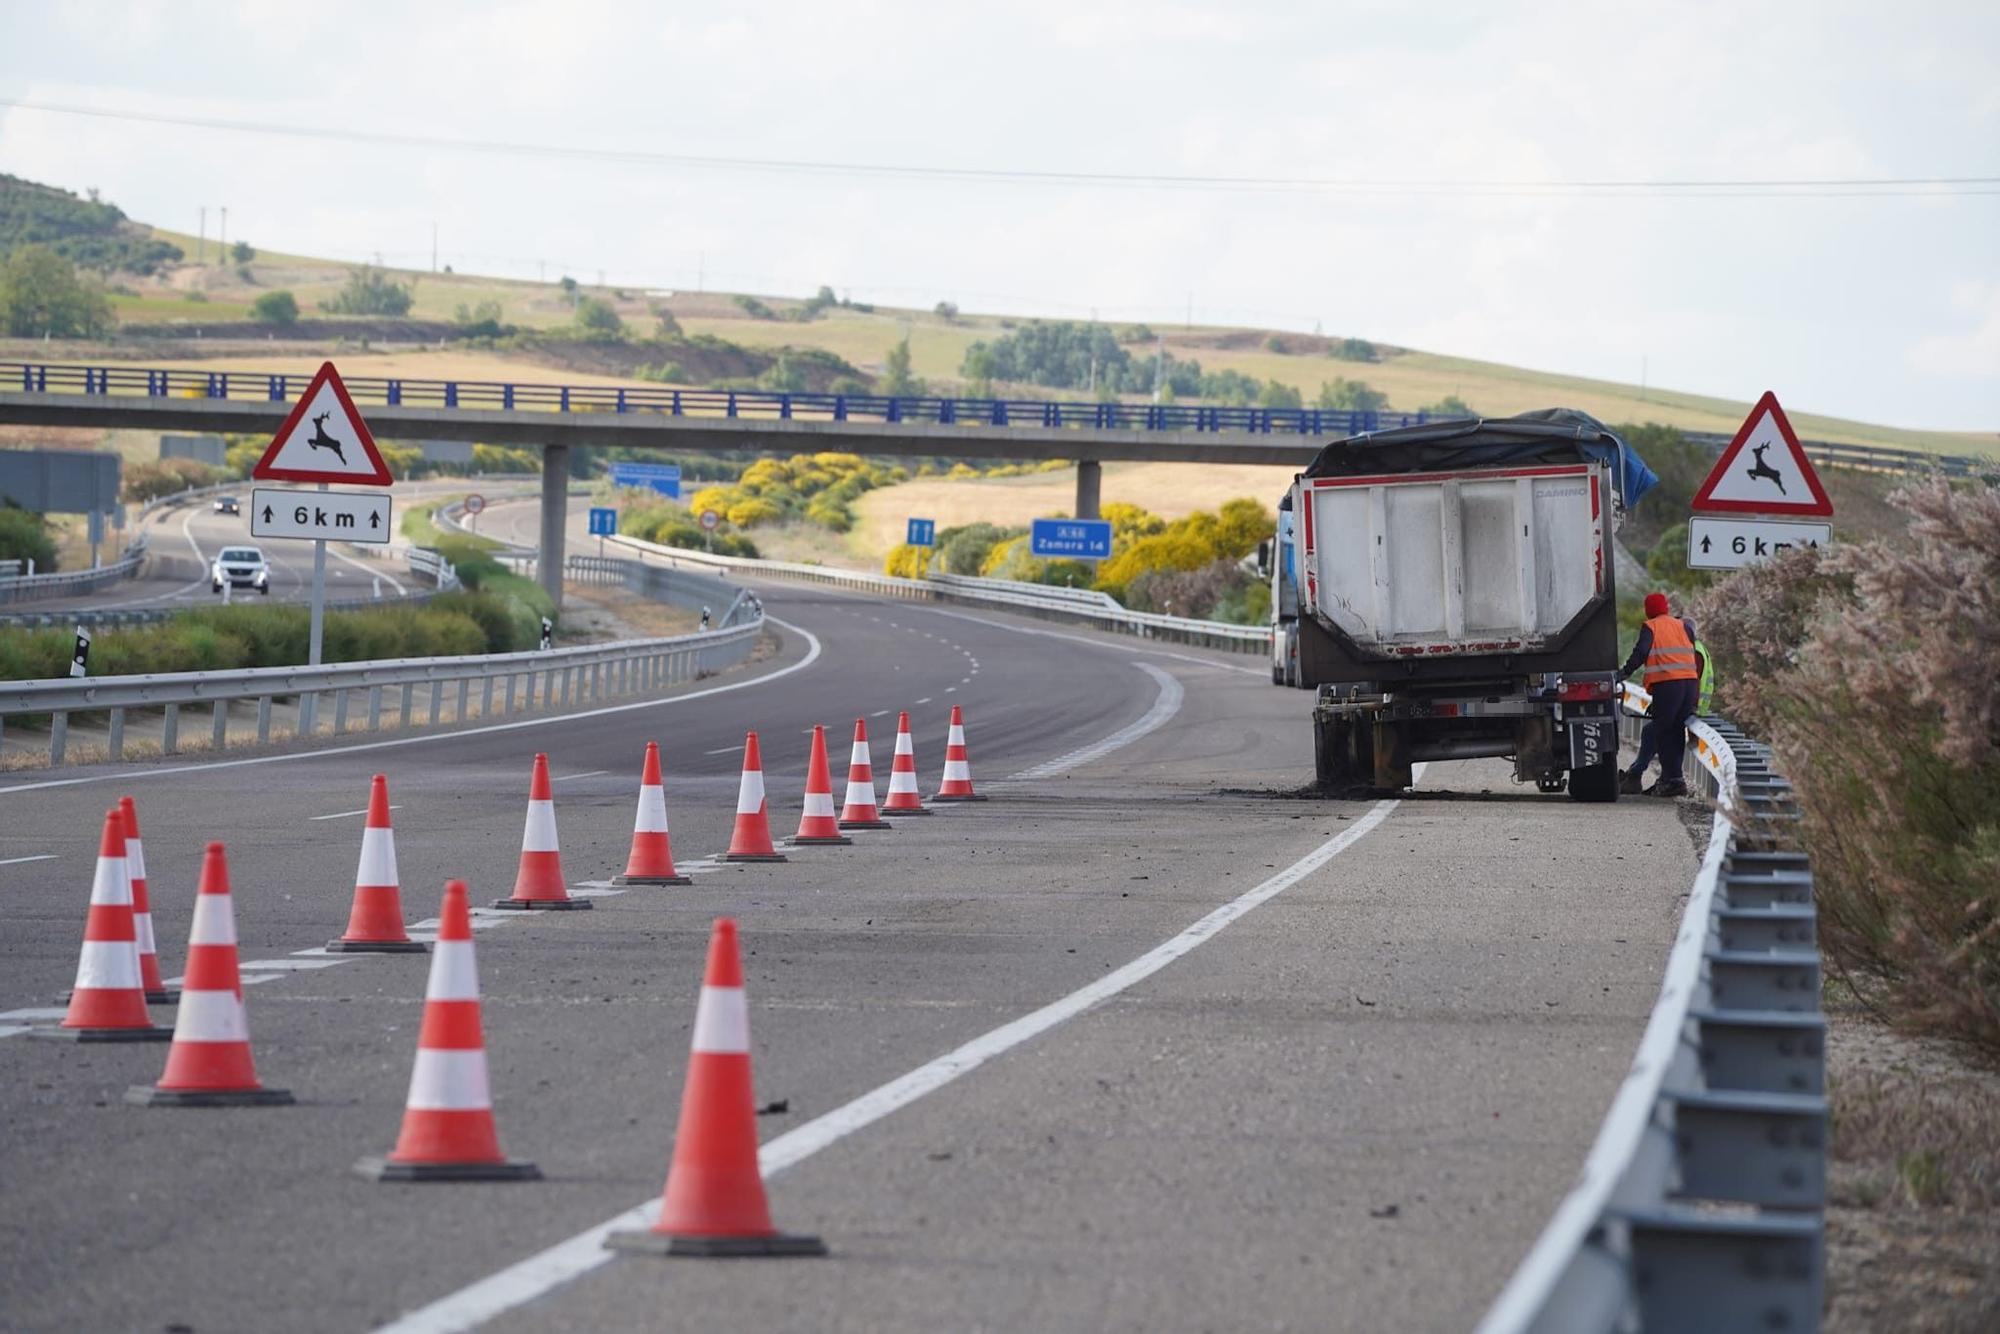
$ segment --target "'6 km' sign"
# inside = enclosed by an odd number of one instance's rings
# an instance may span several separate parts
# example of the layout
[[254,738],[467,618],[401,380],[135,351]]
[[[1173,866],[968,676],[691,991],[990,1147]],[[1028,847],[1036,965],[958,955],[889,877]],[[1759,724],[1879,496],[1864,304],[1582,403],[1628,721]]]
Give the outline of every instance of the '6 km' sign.
[[388,494],[326,491],[304,491],[274,488],[253,488],[250,530],[255,537],[330,539],[362,543],[386,543],[390,541],[391,500]]

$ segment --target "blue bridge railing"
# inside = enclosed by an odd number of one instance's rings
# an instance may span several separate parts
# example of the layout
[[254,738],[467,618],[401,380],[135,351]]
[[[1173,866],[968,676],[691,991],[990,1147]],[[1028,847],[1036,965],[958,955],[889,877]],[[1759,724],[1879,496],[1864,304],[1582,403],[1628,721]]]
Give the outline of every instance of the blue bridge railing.
[[[394,406],[572,413],[646,413],[675,416],[959,425],[967,427],[1025,427],[1174,432],[1235,432],[1337,437],[1422,423],[1435,418],[1424,413],[1099,402],[773,392],[360,377],[342,377],[356,402]],[[0,362],[0,386],[38,393],[288,402],[305,390],[311,375]]]

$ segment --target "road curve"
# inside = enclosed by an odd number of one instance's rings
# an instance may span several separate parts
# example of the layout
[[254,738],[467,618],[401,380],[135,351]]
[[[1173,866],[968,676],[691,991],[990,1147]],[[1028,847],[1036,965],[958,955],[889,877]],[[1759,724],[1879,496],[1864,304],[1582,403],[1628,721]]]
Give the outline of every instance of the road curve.
[[[145,766],[0,781],[0,1006],[47,1007],[70,982],[103,807],[123,790],[139,799],[163,963],[178,972],[202,842],[229,843],[260,1074],[299,1095],[297,1107],[184,1112],[124,1106],[123,1089],[158,1077],[162,1049],[0,1041],[11,1076],[0,1088],[0,1303],[15,1330],[133,1327],[357,1329],[428,1309],[412,1328],[693,1328],[1466,1328],[1563,1194],[1642,1029],[1694,859],[1670,805],[1584,807],[1514,788],[1492,763],[1432,765],[1419,794],[1391,806],[1292,798],[1311,761],[1296,692],[1271,689],[1255,661],[987,615],[772,584],[758,590],[784,630],[767,660],[643,704],[519,728],[467,730],[248,765]],[[542,1183],[388,1188],[353,1175],[352,1162],[394,1143],[427,966],[415,956],[306,957],[345,922],[368,774],[389,773],[407,916],[431,917],[443,878],[466,876],[479,903],[511,888],[530,753],[550,752],[567,875],[597,881],[623,865],[641,741],[662,741],[676,857],[702,868],[694,887],[600,897],[594,911],[507,921],[477,935],[501,1141],[547,1173]],[[709,920],[726,912],[742,924],[754,1038],[763,1139],[810,1147],[770,1180],[779,1224],[825,1235],[835,1258],[810,1264],[601,1263],[553,1285],[515,1267],[657,1195],[666,1164]],[[854,717],[868,718],[883,771],[896,709],[911,709],[926,789],[934,786],[949,705],[965,704],[975,776],[993,798],[770,866],[709,866],[728,838],[743,730],[761,729],[777,833],[796,823],[807,728],[827,723],[837,768]],[[827,1139],[824,1116],[981,1042],[990,1057],[893,1111]],[[1060,1019],[997,1051],[993,1034],[1064,1005]]]

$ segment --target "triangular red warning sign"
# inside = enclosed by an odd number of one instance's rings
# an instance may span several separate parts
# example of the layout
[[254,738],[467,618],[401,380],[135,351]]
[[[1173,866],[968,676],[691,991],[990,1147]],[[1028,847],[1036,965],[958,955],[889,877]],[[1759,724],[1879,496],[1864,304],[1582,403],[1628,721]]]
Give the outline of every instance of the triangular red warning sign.
[[324,363],[251,473],[254,479],[375,485],[391,485],[395,481],[332,362]]
[[1696,494],[1690,508],[1695,512],[1832,515],[1833,507],[1773,392],[1765,391]]

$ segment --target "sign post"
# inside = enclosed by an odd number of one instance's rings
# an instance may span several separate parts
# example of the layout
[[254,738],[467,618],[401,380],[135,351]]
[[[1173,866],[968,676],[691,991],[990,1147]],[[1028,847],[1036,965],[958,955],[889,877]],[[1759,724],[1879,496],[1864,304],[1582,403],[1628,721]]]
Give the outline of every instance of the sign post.
[[615,508],[603,507],[592,507],[589,511],[589,533],[598,537],[598,553],[601,559],[604,554],[604,537],[618,532],[618,512]]
[[482,512],[486,505],[486,501],[483,495],[476,493],[467,496],[462,503],[463,511],[471,521],[470,527],[473,534],[477,534],[477,516]]
[[719,525],[721,518],[720,514],[713,509],[704,509],[699,516],[698,522],[704,533],[706,550],[713,553],[713,534]]
[[1831,540],[1831,522],[1798,522],[1806,516],[1831,520],[1833,506],[1773,391],[1765,391],[1692,499],[1687,558],[1690,569],[1735,569],[1769,560],[1789,548],[1826,546]]
[[906,545],[919,549],[922,553],[921,566],[922,575],[927,578],[930,561],[935,545],[935,521],[927,518],[909,517],[906,526]]
[[[316,493],[308,503],[292,507],[296,527],[312,531],[281,533],[275,528],[285,511],[282,497],[313,493],[257,492],[272,495],[268,535],[310,537],[315,543],[311,594],[308,665],[318,665],[322,658],[325,587],[325,544],[330,534],[341,540],[361,540],[363,518],[379,514],[379,541],[388,541],[388,497],[346,496],[339,502],[325,496],[331,482],[388,487],[395,481],[332,362],[319,369],[251,473],[254,480],[316,483]],[[312,731],[315,695],[301,697],[299,730]],[[361,510],[347,500],[363,502],[379,499],[380,509]],[[264,535],[257,525],[264,511],[261,505],[253,510],[253,534]],[[353,526],[336,522],[343,513],[353,518]]]

